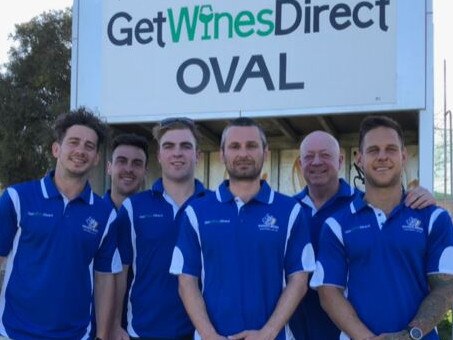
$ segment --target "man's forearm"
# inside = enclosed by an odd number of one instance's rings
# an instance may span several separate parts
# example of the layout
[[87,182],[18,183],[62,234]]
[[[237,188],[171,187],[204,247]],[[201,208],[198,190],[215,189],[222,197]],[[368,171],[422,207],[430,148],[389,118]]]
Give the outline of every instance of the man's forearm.
[[344,297],[342,289],[334,286],[320,286],[318,290],[322,307],[327,313],[332,320],[339,328],[353,339],[357,339],[359,340],[372,338],[374,335],[359,318],[353,307],[348,300]]
[[189,275],[181,274],[179,277],[179,293],[187,312],[195,327],[200,334],[202,339],[213,339],[220,338],[211,322],[207,313],[206,306],[200,290],[198,286],[198,278]]
[[453,303],[453,275],[436,274],[436,275],[429,275],[429,281],[431,288],[430,292],[421,304],[417,313],[413,320],[410,322],[409,326],[413,327],[415,326],[419,328],[426,334],[430,332],[442,319],[445,314],[451,307]]
[[281,330],[288,322],[301,300],[307,292],[308,273],[304,272],[293,273],[288,279],[288,282],[281,295],[277,303],[277,305],[270,318],[261,330],[265,334],[271,339],[275,339]]
[[115,274],[115,294],[114,317],[114,327],[121,327],[123,311],[124,307],[124,301],[127,288],[127,282],[129,267],[128,265],[123,265],[123,269],[121,273]]
[[96,336],[102,339],[107,339],[109,331],[112,327],[112,321],[113,316],[112,312],[114,305],[114,292],[115,288],[114,275],[111,273],[105,273],[95,272],[95,301],[96,323],[97,330],[96,332]]

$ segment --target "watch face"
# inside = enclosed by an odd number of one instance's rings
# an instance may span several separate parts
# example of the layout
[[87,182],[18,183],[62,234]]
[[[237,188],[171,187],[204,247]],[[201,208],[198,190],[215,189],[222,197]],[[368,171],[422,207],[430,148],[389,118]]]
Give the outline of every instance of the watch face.
[[414,327],[410,329],[410,337],[415,340],[419,340],[422,339],[423,335],[423,333],[420,328],[416,327]]

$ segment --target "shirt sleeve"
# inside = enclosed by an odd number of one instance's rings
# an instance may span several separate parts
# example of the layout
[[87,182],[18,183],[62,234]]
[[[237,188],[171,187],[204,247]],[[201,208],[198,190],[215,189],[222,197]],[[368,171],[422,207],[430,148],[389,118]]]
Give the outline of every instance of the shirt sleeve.
[[[8,188],[3,194],[0,198],[0,256],[7,256],[11,250],[14,239],[18,229],[18,213],[20,213],[20,204],[18,195],[16,190]],[[13,200],[16,200],[15,205]]]
[[181,222],[180,231],[177,243],[174,249],[170,269],[170,273],[177,275],[182,274],[188,274],[197,277],[201,277],[202,263],[201,256],[200,235],[199,226],[197,217],[192,207],[188,206],[185,210],[184,215]]
[[94,270],[99,272],[110,273],[117,273],[122,270],[121,261],[119,255],[117,247],[117,229],[114,223],[112,223],[116,217],[116,213],[113,208],[110,214],[101,241],[100,246],[95,256],[94,261]]
[[133,209],[132,204],[130,199],[126,199],[118,212],[118,215],[114,223],[118,231],[118,246],[119,252],[121,259],[123,265],[131,265],[133,262],[133,252],[132,235],[132,231]]
[[435,274],[439,273],[444,274],[449,274],[453,275],[453,231],[452,220],[447,211],[438,208],[431,213],[428,232],[427,263],[427,274]]
[[287,276],[299,271],[312,272],[315,268],[315,259],[313,247],[310,240],[310,231],[307,218],[306,219],[300,204],[296,204],[292,210],[289,219],[289,223],[287,247],[285,254],[285,273]]
[[324,285],[336,286],[345,288],[347,283],[347,274],[348,272],[346,255],[342,233],[340,224],[333,218],[328,218],[322,227],[319,243],[319,248],[315,271],[310,282],[310,287],[315,288]]

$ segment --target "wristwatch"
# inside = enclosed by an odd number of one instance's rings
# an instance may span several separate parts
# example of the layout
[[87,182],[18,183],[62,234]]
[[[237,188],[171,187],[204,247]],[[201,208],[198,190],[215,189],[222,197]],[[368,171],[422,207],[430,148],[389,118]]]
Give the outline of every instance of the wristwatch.
[[420,340],[422,339],[424,335],[422,330],[418,327],[409,327],[408,330],[410,338],[414,340]]

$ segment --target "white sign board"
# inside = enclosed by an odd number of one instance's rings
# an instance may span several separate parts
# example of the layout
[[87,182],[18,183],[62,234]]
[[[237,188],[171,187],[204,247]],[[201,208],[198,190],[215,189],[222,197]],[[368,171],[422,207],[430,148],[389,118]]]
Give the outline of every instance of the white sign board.
[[360,1],[356,0],[312,1],[285,0],[207,1],[201,3],[178,0],[109,0],[102,3],[102,18],[101,89],[100,112],[109,120],[117,122],[129,114],[144,121],[167,115],[183,114],[188,116],[205,114],[208,119],[226,112],[286,110],[328,107],[394,104],[397,99],[397,39],[397,0]]

